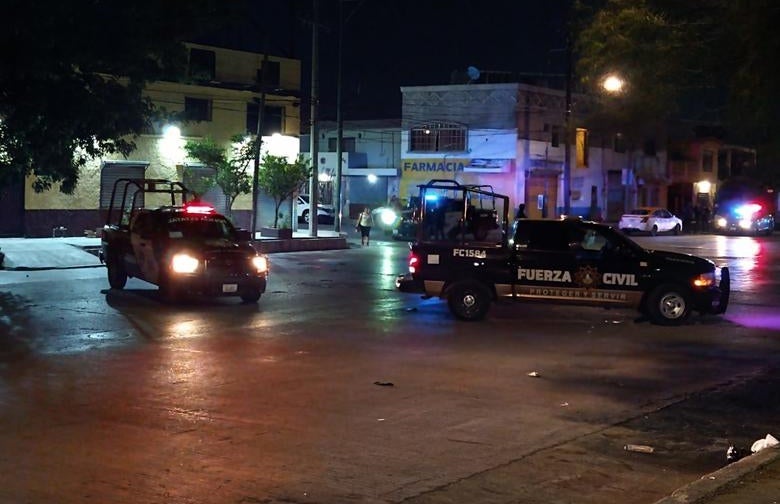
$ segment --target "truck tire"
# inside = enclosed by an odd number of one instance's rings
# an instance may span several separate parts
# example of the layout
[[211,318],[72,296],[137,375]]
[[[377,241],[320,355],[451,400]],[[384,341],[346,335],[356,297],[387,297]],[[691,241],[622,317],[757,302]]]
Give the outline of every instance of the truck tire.
[[256,303],[260,298],[262,294],[259,289],[251,289],[240,293],[240,297],[244,303]]
[[491,294],[486,286],[479,282],[472,280],[458,282],[448,289],[447,298],[448,305],[451,312],[456,318],[466,321],[477,321],[483,319],[488,312],[492,298]]
[[691,313],[691,301],[689,293],[684,287],[673,284],[661,284],[650,292],[646,299],[645,308],[646,313],[651,322],[660,325],[680,325],[686,321]]
[[110,287],[113,289],[121,290],[125,287],[128,277],[123,264],[118,259],[112,259],[106,262],[108,280]]

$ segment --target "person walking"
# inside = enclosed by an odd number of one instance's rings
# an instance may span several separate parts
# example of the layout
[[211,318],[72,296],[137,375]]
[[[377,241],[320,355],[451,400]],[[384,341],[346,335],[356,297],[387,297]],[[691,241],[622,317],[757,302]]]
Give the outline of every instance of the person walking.
[[373,218],[370,209],[366,206],[358,218],[357,226],[356,226],[361,235],[361,246],[369,246],[370,234],[371,228],[373,225]]

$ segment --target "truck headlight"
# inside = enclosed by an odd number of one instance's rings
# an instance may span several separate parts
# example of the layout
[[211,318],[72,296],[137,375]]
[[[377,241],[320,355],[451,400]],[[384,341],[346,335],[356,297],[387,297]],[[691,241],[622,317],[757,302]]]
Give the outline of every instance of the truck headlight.
[[693,286],[699,288],[704,288],[714,286],[716,283],[715,272],[710,272],[701,274],[694,278],[692,282]]
[[380,213],[380,219],[383,224],[387,226],[391,226],[396,222],[397,216],[396,212],[394,210],[387,208],[383,208]]
[[199,260],[191,255],[184,253],[174,254],[171,263],[172,270],[177,273],[192,273],[196,271],[199,265]]
[[268,262],[266,257],[262,256],[254,256],[251,261],[253,266],[257,271],[258,273],[262,273],[268,271]]

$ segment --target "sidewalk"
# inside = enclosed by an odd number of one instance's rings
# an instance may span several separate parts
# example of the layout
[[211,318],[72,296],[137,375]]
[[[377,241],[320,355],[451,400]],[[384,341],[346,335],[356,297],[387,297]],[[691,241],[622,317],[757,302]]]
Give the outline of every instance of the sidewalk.
[[[103,267],[97,255],[101,242],[101,238],[73,237],[58,237],[56,238],[0,238],[0,255],[3,259],[0,263],[0,270],[40,270]],[[308,228],[293,233],[293,240],[282,240],[260,236],[258,232],[255,243],[257,248],[264,253],[342,249],[349,248],[349,236],[343,233],[339,234],[327,229],[319,229],[316,237],[309,236]]]

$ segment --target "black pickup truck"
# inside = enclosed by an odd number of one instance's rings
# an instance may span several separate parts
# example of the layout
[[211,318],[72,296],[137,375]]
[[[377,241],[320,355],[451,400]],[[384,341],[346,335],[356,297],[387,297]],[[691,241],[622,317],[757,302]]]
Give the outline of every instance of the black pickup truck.
[[[409,273],[398,277],[396,284],[400,290],[446,299],[453,316],[466,321],[484,319],[492,302],[504,299],[576,304],[606,307],[615,306],[636,308],[652,322],[661,325],[680,325],[694,312],[716,314],[725,313],[731,288],[728,267],[719,268],[710,260],[686,254],[645,249],[613,227],[576,218],[552,219],[508,219],[508,198],[484,186],[461,185],[452,181],[435,180],[420,186],[420,199],[423,203],[422,218],[416,241],[410,245]],[[437,212],[437,208],[460,209],[443,219]]]
[[246,302],[256,302],[265,291],[269,268],[268,258],[255,250],[250,242],[251,237],[248,231],[235,228],[231,222],[212,207],[195,200],[185,186],[178,182],[156,179],[118,179],[114,186],[101,241],[100,261],[106,263],[109,285],[114,289],[123,289],[129,276],[135,277],[159,286],[161,294],[171,302],[191,294],[200,294],[212,296],[237,296]]

